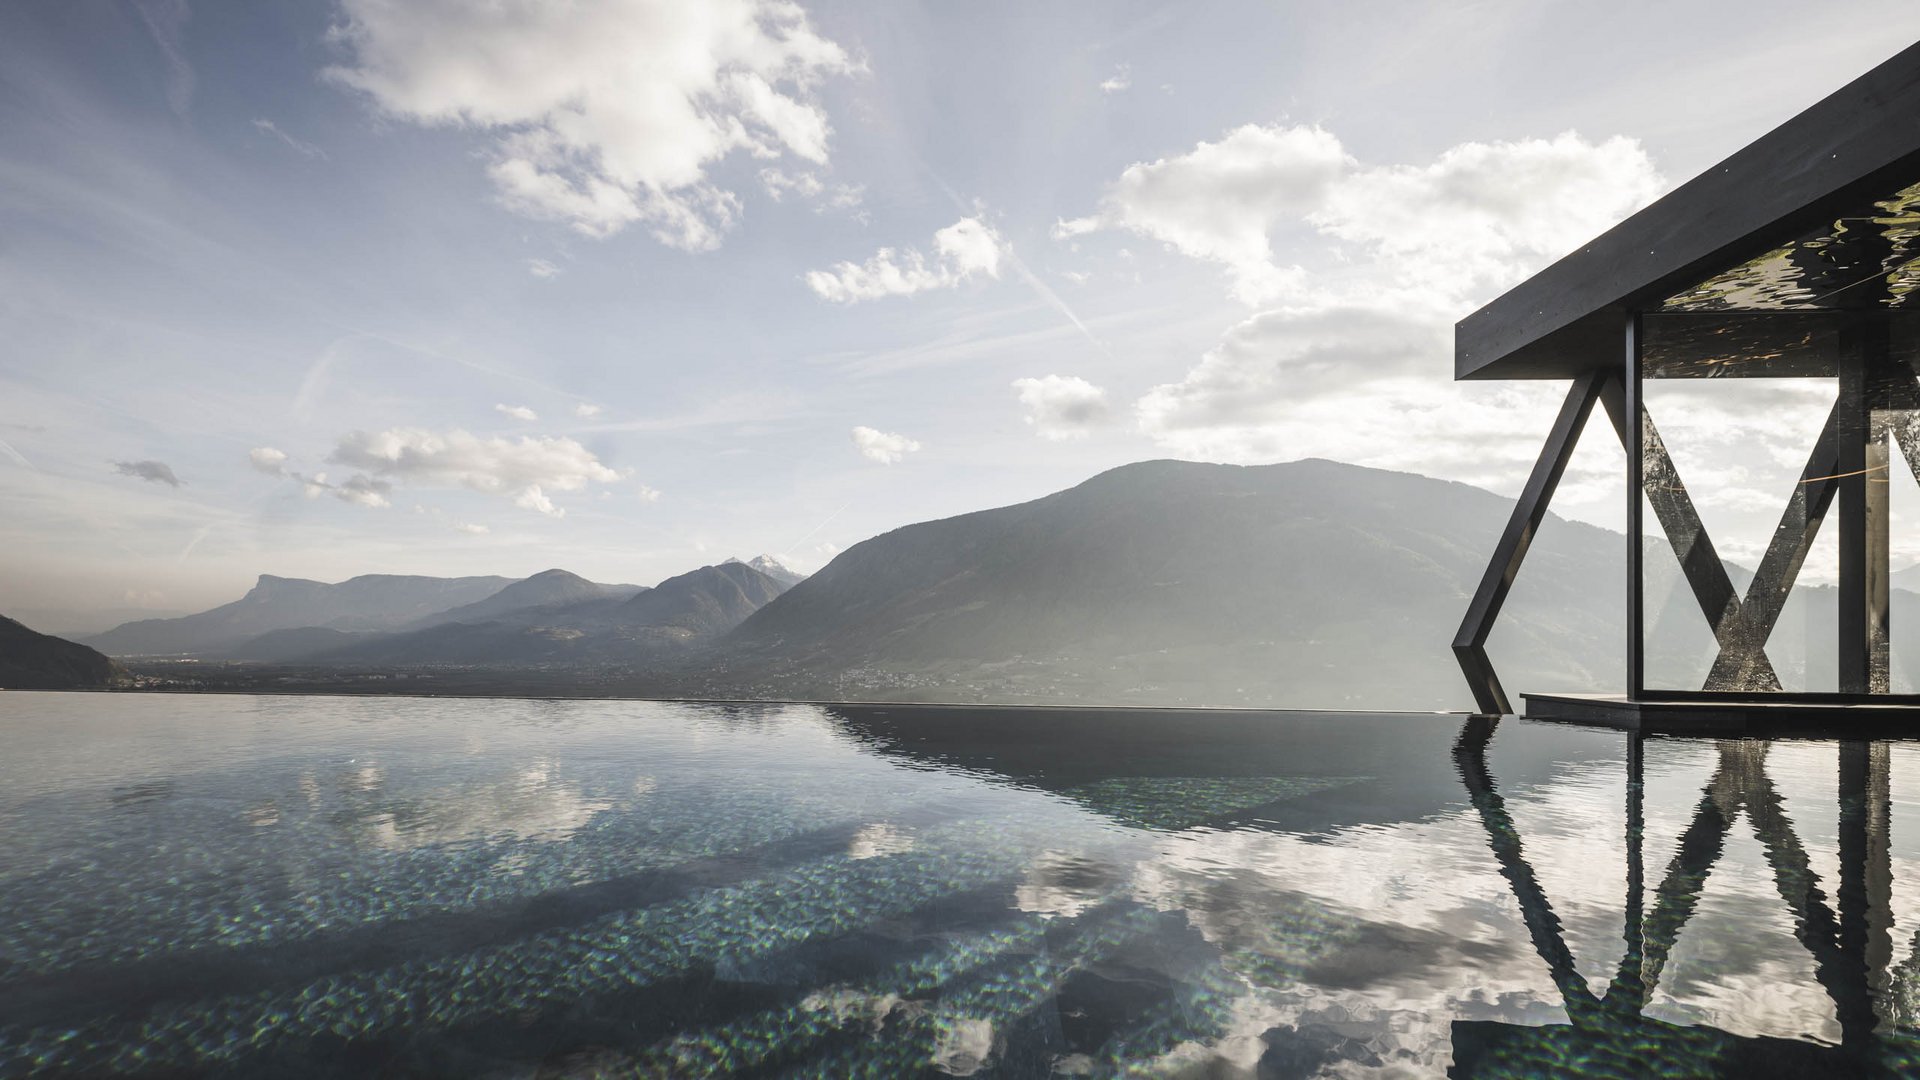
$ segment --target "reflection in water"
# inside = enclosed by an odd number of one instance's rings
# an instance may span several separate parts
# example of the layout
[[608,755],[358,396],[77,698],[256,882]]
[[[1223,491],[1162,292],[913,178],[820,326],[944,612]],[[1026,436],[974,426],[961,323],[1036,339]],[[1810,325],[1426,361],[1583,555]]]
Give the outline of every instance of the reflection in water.
[[14,753],[0,760],[0,818],[28,824],[0,840],[0,1076],[51,1075],[1035,1076],[1596,1075],[1808,1075],[1911,1071],[1920,981],[1920,849],[1899,839],[1920,824],[1920,748],[1900,743],[1706,742],[1430,716],[686,706],[623,702],[360,701],[4,695],[0,711]]
[[[1644,861],[1644,741],[1629,734],[1626,792],[1628,855],[1623,956],[1609,985],[1597,992],[1576,970],[1551,903],[1539,884],[1487,766],[1486,749],[1497,721],[1480,716],[1467,721],[1455,752],[1460,775],[1485,826],[1491,848],[1519,902],[1533,947],[1547,966],[1567,1013],[1569,1025],[1530,1029],[1489,1021],[1459,1021],[1454,1026],[1456,1072],[1460,1075],[1535,1075],[1544,1067],[1610,1075],[1633,1075],[1651,1058],[1687,1074],[1774,1075],[1786,1070],[1813,1075],[1897,1069],[1916,1062],[1912,1035],[1894,1030],[1913,1023],[1899,995],[1889,997],[1891,905],[1889,745],[1850,740],[1839,744],[1840,872],[1837,915],[1765,769],[1770,742],[1732,739],[1716,743],[1717,763],[1662,879],[1650,890],[1654,905],[1648,911]],[[1649,1000],[1739,817],[1744,818],[1763,847],[1780,900],[1792,917],[1795,936],[1814,961],[1816,981],[1830,1000],[1840,1027],[1839,1047],[1823,1047],[1773,1038],[1745,1038],[1704,1027],[1678,1027],[1645,1016]]]

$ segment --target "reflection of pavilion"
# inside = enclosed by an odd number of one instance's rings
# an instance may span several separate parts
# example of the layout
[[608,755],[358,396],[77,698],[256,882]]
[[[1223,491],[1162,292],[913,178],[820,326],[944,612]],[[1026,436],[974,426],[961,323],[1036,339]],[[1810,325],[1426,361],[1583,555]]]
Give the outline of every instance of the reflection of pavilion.
[[[1784,717],[1825,722],[1860,706],[1920,707],[1920,693],[1897,693],[1891,663],[1890,536],[1900,528],[1889,491],[1901,472],[1920,474],[1920,290],[1920,44],[1905,51],[1461,321],[1455,330],[1457,379],[1570,379],[1573,384],[1453,644],[1481,712],[1512,712],[1484,646],[1583,428],[1598,402],[1626,453],[1628,618],[1625,695],[1617,698],[1529,695],[1528,712],[1540,718],[1735,725]],[[1791,483],[1781,480],[1779,520],[1745,588],[1737,588],[1698,511],[1722,493],[1685,484],[1669,448],[1682,423],[1662,435],[1653,415],[1673,421],[1686,401],[1722,411],[1752,455],[1785,424],[1782,414],[1741,413],[1768,386],[1786,386],[1833,403]],[[1777,666],[1767,649],[1829,516],[1838,556],[1834,614],[1818,635],[1838,661],[1833,683]],[[1717,653],[1704,671],[1682,677],[1647,666],[1646,561],[1667,560],[1671,551]],[[1642,529],[1643,516],[1659,530],[1654,544]]]
[[[1456,1021],[1453,1027],[1457,1077],[1560,1073],[1639,1076],[1655,1061],[1666,1075],[1812,1076],[1895,1073],[1914,1064],[1918,1041],[1908,1030],[1915,1022],[1910,982],[1920,975],[1920,935],[1905,962],[1893,967],[1888,743],[1856,741],[1839,742],[1839,881],[1832,904],[1765,769],[1769,742],[1719,741],[1719,761],[1663,875],[1648,893],[1643,858],[1643,735],[1629,733],[1626,793],[1627,851],[1625,952],[1609,985],[1597,992],[1577,970],[1552,905],[1524,855],[1523,842],[1498,793],[1484,753],[1498,721],[1477,716],[1468,721],[1454,750],[1458,770],[1520,907],[1533,947],[1546,964],[1567,1012],[1568,1024],[1536,1028],[1492,1022]],[[1763,848],[1780,900],[1792,918],[1795,936],[1813,959],[1816,979],[1834,1007],[1843,1037],[1838,1047],[1670,1024],[1644,1015],[1673,949],[1694,910],[1737,818],[1743,814]]]

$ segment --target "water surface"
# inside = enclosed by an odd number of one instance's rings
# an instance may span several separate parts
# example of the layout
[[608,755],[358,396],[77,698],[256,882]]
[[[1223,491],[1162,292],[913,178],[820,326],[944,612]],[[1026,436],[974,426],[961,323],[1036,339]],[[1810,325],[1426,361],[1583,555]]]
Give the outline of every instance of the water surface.
[[1630,741],[1626,735],[1508,721],[1497,729],[1457,717],[658,704],[641,702],[97,695],[0,694],[0,1075],[861,1076],[1201,1076],[1642,1074],[1656,1060],[1672,1075],[1810,1075],[1904,1069],[1920,995],[1920,745],[1905,743]]

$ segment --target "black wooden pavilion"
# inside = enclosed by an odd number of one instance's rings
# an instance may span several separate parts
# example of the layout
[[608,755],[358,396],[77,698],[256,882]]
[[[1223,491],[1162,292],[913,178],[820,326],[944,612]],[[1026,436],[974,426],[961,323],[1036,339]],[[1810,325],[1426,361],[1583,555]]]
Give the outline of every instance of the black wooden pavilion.
[[[1895,628],[1890,617],[1889,537],[1920,533],[1913,521],[1894,521],[1889,495],[1898,458],[1920,475],[1920,188],[1920,46],[1915,44],[1457,323],[1457,380],[1566,379],[1573,383],[1453,644],[1481,712],[1514,712],[1486,653],[1487,638],[1589,415],[1599,402],[1627,453],[1627,686],[1616,696],[1525,694],[1528,715],[1622,723],[1747,723],[1764,716],[1883,718],[1887,709],[1920,708],[1920,693],[1900,693],[1890,675],[1889,644],[1895,632],[1920,636],[1920,626]],[[1744,589],[1738,588],[1706,530],[1644,397],[1648,389],[1668,380],[1802,379],[1833,387],[1833,406],[1791,490],[1781,490],[1779,523]],[[1830,686],[1783,679],[1766,654],[1768,642],[1822,527],[1837,529],[1838,563],[1832,642],[1838,673]],[[1698,686],[1648,679],[1646,577],[1651,559],[1676,560],[1718,651]],[[1643,526],[1657,523],[1665,543],[1643,543]]]

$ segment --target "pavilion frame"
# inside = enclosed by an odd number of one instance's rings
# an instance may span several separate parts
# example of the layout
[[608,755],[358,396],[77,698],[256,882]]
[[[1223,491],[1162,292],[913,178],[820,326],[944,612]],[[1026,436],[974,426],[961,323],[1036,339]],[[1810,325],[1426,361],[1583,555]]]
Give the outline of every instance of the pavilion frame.
[[[1889,482],[1894,449],[1920,477],[1920,385],[1908,363],[1892,355],[1889,329],[1899,312],[1920,310],[1920,291],[1896,294],[1882,264],[1808,306],[1677,307],[1670,300],[1796,238],[1862,215],[1860,209],[1920,183],[1920,44],[1916,44],[1471,315],[1456,327],[1456,379],[1571,379],[1568,393],[1463,619],[1452,647],[1481,713],[1514,712],[1485,646],[1595,403],[1602,405],[1626,454],[1627,586],[1626,701],[1920,706],[1920,695],[1889,694]],[[1735,590],[1642,398],[1643,379],[1673,375],[1646,364],[1647,317],[1665,320],[1719,317],[1762,325],[1773,318],[1818,315],[1837,327],[1835,351],[1813,375],[1835,379],[1838,398],[1782,510],[1780,523],[1746,593]],[[1646,686],[1642,506],[1652,509],[1718,647],[1717,659],[1697,691]],[[1830,515],[1840,544],[1836,692],[1784,691],[1764,648],[1814,541]],[[1865,301],[1846,291],[1864,283]]]
[[[1883,398],[1868,393],[1870,360],[1842,358],[1839,395],[1788,498],[1779,524],[1744,596],[1735,589],[1651,416],[1640,399],[1639,317],[1624,327],[1624,371],[1595,370],[1573,381],[1451,646],[1482,713],[1501,714],[1514,711],[1485,646],[1595,403],[1602,405],[1626,455],[1628,502],[1627,682],[1630,700],[1764,700],[1848,704],[1920,703],[1920,695],[1888,694],[1890,625],[1888,484],[1893,446],[1920,477],[1920,430],[1887,419],[1897,414]],[[1837,500],[1841,550],[1838,637],[1840,692],[1784,692],[1763,648],[1820,530]],[[1719,648],[1702,691],[1655,689],[1645,686],[1642,493],[1660,525]],[[1913,372],[1902,370],[1891,388],[1920,397]]]

